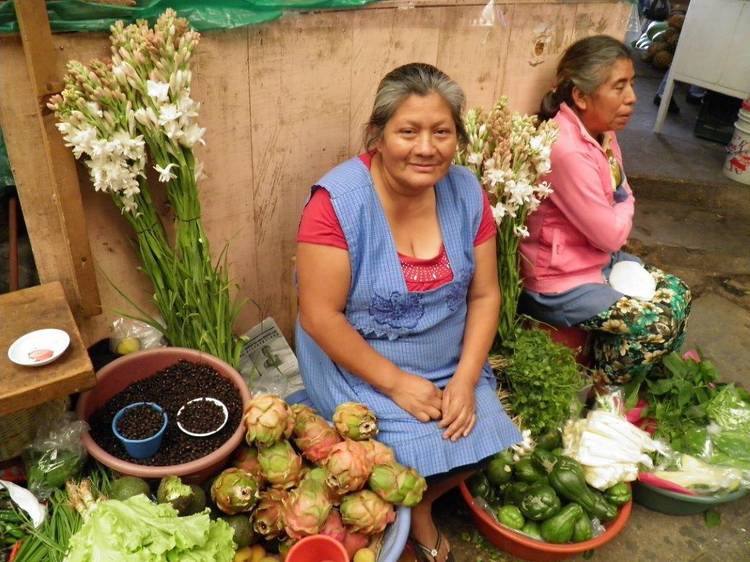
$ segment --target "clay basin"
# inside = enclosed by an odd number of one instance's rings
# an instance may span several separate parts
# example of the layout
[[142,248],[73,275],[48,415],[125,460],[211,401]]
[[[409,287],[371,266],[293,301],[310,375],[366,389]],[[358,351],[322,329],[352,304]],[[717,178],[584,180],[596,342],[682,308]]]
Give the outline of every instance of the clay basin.
[[[166,347],[132,353],[117,359],[98,371],[96,387],[82,394],[78,401],[76,412],[79,419],[88,421],[91,414],[106,404],[108,400],[136,381],[148,378],[163,369],[181,360],[210,365],[220,375],[230,380],[239,391],[244,410],[250,399],[250,393],[240,374],[232,367],[223,361],[209,354],[191,349],[171,347]],[[165,466],[145,466],[124,460],[110,454],[97,444],[86,431],[82,435],[82,442],[90,455],[109,468],[119,473],[147,479],[158,479],[168,475],[176,475],[191,483],[201,483],[220,470],[227,462],[231,454],[244,439],[244,427],[241,422],[235,431],[224,444],[206,456],[185,463]]]

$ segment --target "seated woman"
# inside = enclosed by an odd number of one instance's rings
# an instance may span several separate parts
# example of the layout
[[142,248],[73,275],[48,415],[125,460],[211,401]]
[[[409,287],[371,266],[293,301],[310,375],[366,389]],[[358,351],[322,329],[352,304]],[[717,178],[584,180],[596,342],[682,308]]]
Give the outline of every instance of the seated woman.
[[608,36],[594,36],[580,40],[569,47],[559,62],[555,87],[543,98],[540,115],[543,119],[553,118],[559,126],[559,138],[552,147],[550,181],[553,193],[528,220],[529,237],[521,243],[523,273],[525,289],[518,306],[521,311],[554,326],[576,326],[593,333],[594,380],[601,384],[625,384],[634,377],[645,377],[663,356],[681,346],[691,299],[689,288],[678,278],[652,267],[646,268],[657,287],[650,300],[641,300],[624,295],[609,285],[611,268],[621,261],[641,261],[621,251],[631,231],[635,200],[623,170],[621,153],[614,133],[625,127],[633,112],[636,96],[633,89],[634,69],[629,51],[622,43]]
[[297,257],[299,316],[296,332],[297,353],[306,389],[315,407],[329,419],[337,404],[347,401],[364,402],[377,414],[380,430],[378,439],[393,447],[400,462],[417,468],[428,479],[429,487],[421,503],[412,510],[411,536],[421,561],[453,561],[449,545],[431,519],[432,501],[465,478],[477,463],[519,441],[521,436],[501,407],[495,393],[495,380],[486,359],[496,331],[500,301],[496,269],[495,232],[488,202],[471,171],[451,164],[459,143],[466,140],[461,115],[465,97],[458,85],[434,66],[416,63],[394,69],[381,80],[365,134],[366,152],[335,167],[315,184],[299,226]]

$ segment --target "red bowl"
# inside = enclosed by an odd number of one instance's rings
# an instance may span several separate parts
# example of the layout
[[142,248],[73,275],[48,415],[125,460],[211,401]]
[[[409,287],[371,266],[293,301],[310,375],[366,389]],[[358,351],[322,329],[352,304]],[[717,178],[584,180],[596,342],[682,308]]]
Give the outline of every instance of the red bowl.
[[293,545],[285,558],[286,562],[348,562],[349,558],[348,554],[343,545],[338,541],[330,536],[317,534],[305,537],[300,540]]
[[459,485],[460,492],[468,506],[478,529],[491,543],[501,550],[521,559],[536,562],[551,562],[568,559],[586,552],[600,547],[615,538],[624,527],[629,519],[632,508],[632,500],[620,507],[617,518],[605,524],[606,531],[600,535],[584,542],[563,544],[555,544],[537,540],[499,524],[475,502],[464,482]]
[[[244,409],[250,400],[250,393],[241,375],[227,363],[209,354],[192,349],[171,347],[165,347],[128,354],[108,364],[97,372],[97,382],[94,389],[82,394],[77,402],[76,412],[79,419],[87,421],[93,412],[100,408],[112,397],[134,382],[147,378],[182,359],[194,362],[207,364],[233,383],[240,394]],[[244,424],[240,423],[235,431],[224,444],[204,457],[188,462],[175,465],[161,466],[145,466],[127,461],[110,454],[98,445],[91,437],[88,431],[83,433],[81,440],[90,455],[106,466],[122,474],[148,479],[159,479],[167,475],[175,475],[190,483],[201,483],[220,470],[228,461],[231,454],[244,439]]]

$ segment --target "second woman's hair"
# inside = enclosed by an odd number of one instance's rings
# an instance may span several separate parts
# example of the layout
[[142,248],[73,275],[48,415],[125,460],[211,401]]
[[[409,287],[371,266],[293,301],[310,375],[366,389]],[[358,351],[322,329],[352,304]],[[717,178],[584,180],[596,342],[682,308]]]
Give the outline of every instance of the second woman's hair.
[[596,35],[579,40],[568,47],[558,64],[556,76],[556,86],[546,94],[542,100],[539,114],[540,118],[546,120],[555,116],[563,102],[573,107],[573,88],[576,87],[585,94],[591,94],[608,78],[609,71],[616,61],[620,59],[631,59],[631,53],[623,43],[612,37],[605,35]]
[[459,85],[443,72],[430,64],[422,63],[410,63],[396,68],[388,73],[380,82],[376,94],[372,112],[365,129],[364,138],[364,146],[367,151],[372,150],[377,142],[381,138],[386,124],[393,116],[404,101],[411,95],[425,96],[433,92],[439,94],[450,108],[460,145],[468,140],[462,118],[462,114],[465,103],[465,95]]

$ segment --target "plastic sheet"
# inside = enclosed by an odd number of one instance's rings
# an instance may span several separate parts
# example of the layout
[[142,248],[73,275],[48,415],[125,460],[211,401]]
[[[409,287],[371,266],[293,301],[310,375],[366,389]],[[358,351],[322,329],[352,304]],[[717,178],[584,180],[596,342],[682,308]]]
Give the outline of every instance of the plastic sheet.
[[[351,8],[363,6],[375,0],[138,0],[133,7],[93,3],[81,0],[48,0],[46,4],[52,32],[106,32],[118,19],[130,24],[139,18],[152,22],[169,7],[175,9],[178,15],[187,19],[196,30],[228,29],[267,22],[277,19],[287,10],[317,10]],[[0,32],[19,32],[15,15],[14,0],[0,3]]]

